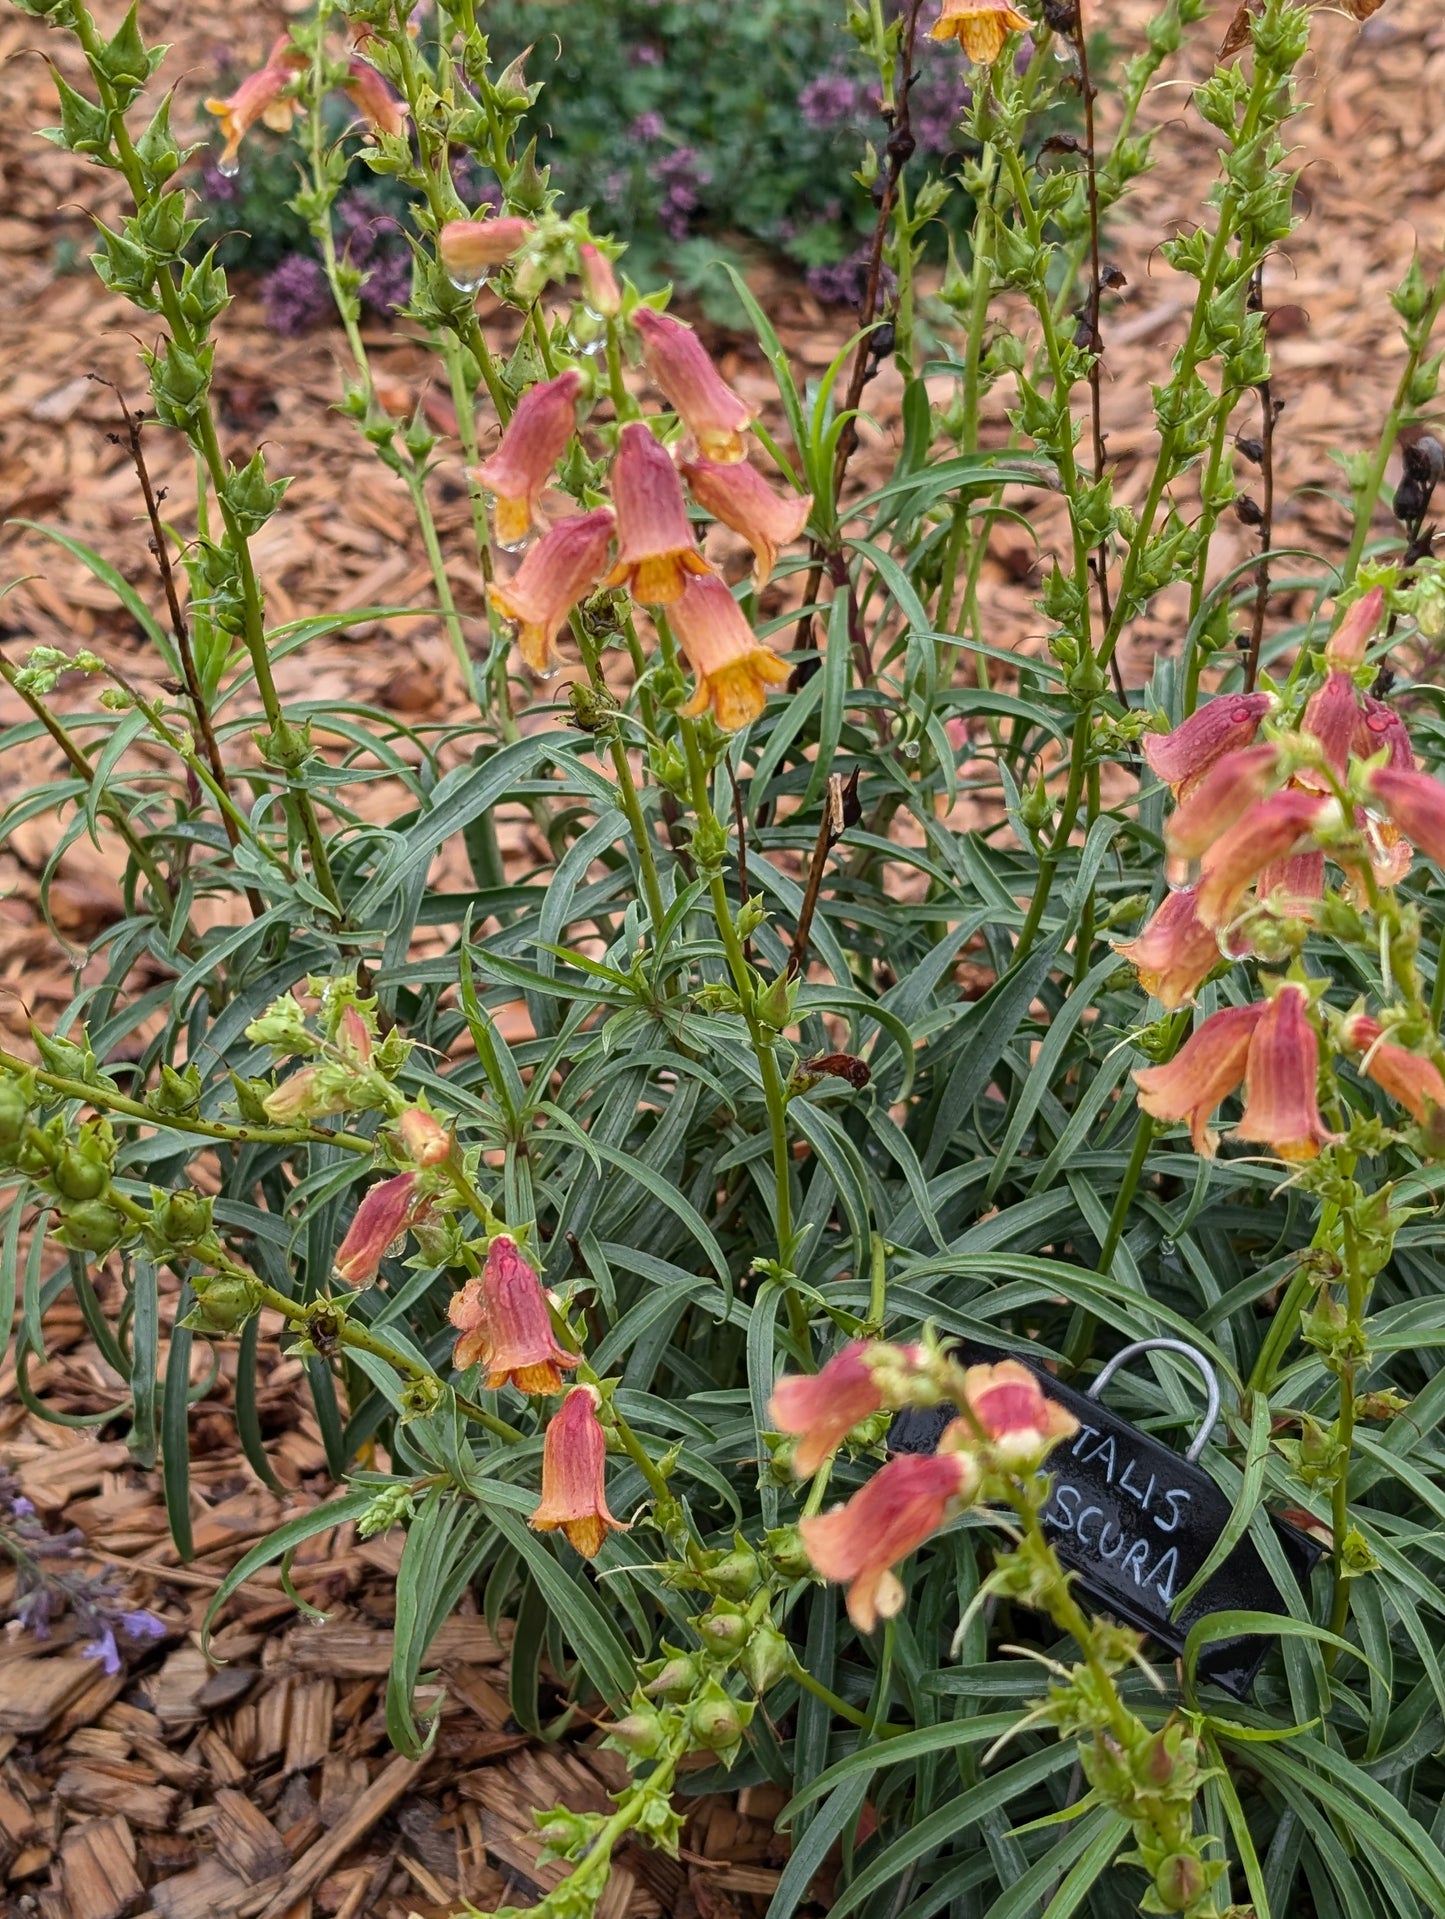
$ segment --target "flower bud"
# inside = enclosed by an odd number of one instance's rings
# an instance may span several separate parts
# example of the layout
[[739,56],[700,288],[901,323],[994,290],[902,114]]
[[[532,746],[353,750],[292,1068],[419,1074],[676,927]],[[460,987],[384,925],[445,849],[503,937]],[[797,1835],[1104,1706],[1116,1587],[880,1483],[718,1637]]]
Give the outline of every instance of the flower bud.
[[397,1131],[408,1157],[419,1167],[429,1167],[441,1164],[449,1157],[452,1145],[452,1137],[432,1113],[422,1108],[407,1108],[397,1123]]
[[448,221],[438,235],[438,251],[446,276],[458,290],[471,293],[484,284],[491,269],[508,261],[522,248],[535,230],[533,222],[515,217],[493,218],[478,221],[466,220]]
[[760,1568],[757,1556],[747,1545],[740,1543],[732,1551],[706,1571],[707,1584],[715,1591],[732,1599],[744,1599],[754,1592],[760,1582]]
[[1205,1865],[1192,1853],[1178,1852],[1167,1856],[1155,1874],[1155,1890],[1165,1910],[1180,1913],[1186,1912],[1200,1899],[1207,1885]]
[[718,1688],[695,1704],[689,1716],[690,1731],[698,1744],[721,1755],[736,1749],[754,1710],[752,1704],[735,1699]]
[[796,1525],[772,1529],[764,1536],[764,1546],[774,1568],[784,1579],[810,1578],[814,1569]]
[[641,1759],[652,1759],[660,1750],[665,1738],[665,1725],[661,1715],[651,1708],[644,1708],[634,1711],[608,1728],[608,1742]]
[[109,1184],[109,1172],[104,1164],[73,1146],[68,1146],[62,1152],[53,1170],[53,1182],[58,1193],[67,1200],[84,1201],[97,1198]]
[[255,1283],[241,1276],[225,1275],[209,1277],[198,1276],[192,1282],[198,1296],[198,1304],[182,1323],[193,1330],[208,1334],[226,1335],[235,1332],[255,1313],[259,1304]]
[[788,1642],[770,1621],[766,1621],[753,1632],[738,1662],[740,1670],[755,1693],[761,1696],[784,1678],[791,1668],[791,1654]]
[[60,1243],[74,1250],[104,1253],[113,1249],[130,1231],[128,1220],[122,1212],[105,1199],[95,1198],[64,1207],[61,1212],[61,1223],[55,1234]]
[[749,1638],[749,1626],[746,1616],[734,1606],[724,1604],[713,1608],[694,1622],[701,1638],[710,1651],[722,1657],[732,1657]]
[[700,1670],[696,1661],[691,1655],[674,1652],[665,1660],[643,1689],[648,1697],[682,1700],[691,1696],[700,1680]]
[[600,318],[615,318],[620,314],[622,303],[621,294],[611,261],[592,244],[586,242],[578,248],[579,270],[586,306]]
[[13,1077],[0,1078],[0,1146],[13,1145],[21,1138],[29,1115],[28,1103],[19,1083]]
[[169,1243],[179,1246],[195,1245],[210,1230],[212,1222],[212,1199],[189,1189],[182,1189],[165,1195],[154,1210],[154,1225],[159,1234]]

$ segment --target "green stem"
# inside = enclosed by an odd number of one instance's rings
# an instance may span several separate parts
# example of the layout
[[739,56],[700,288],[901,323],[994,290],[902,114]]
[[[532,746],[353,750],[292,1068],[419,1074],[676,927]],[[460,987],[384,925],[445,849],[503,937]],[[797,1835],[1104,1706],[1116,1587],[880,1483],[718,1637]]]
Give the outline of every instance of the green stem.
[[[73,769],[90,787],[95,785],[95,771],[88,757],[67,729],[42,702],[20,684],[17,671],[5,655],[0,654],[0,677],[15,691],[57,744]],[[137,836],[123,808],[108,794],[103,794],[99,802],[99,810],[118,833],[150,886],[155,897],[164,907],[168,924],[175,912],[175,900],[168,883],[150,853]],[[182,950],[191,954],[197,949],[189,930]]]
[[[656,866],[654,845],[623,740],[615,726],[609,740],[609,750],[622,806],[629,825],[637,855],[642,884],[655,939],[660,936],[666,913]],[[579,610],[573,609],[569,622],[592,687],[605,695],[607,691],[597,650],[593,645]]]
[[1408,354],[1367,475],[1356,492],[1354,525],[1350,545],[1340,571],[1341,589],[1351,586],[1364,554],[1385,471],[1409,405],[1409,394],[1445,299],[1445,272],[1434,285],[1426,312],[1411,333],[1407,332]]
[[162,1113],[110,1089],[40,1068],[0,1047],[0,1071],[28,1077],[64,1098],[79,1100],[103,1112],[111,1113],[169,1130],[241,1145],[282,1145],[329,1144],[369,1157],[374,1153],[374,1142],[358,1135],[310,1127],[267,1127],[205,1120],[197,1116]]
[[834,1714],[856,1727],[883,1738],[898,1737],[914,1729],[911,1727],[888,1723],[876,1724],[870,1715],[853,1706],[815,1678],[802,1663],[794,1659],[789,1666],[789,1676],[803,1689],[829,1707]]
[[[244,616],[243,636],[270,731],[273,750],[293,774],[304,752],[284,719],[267,651],[263,604],[249,544],[226,497],[227,469],[208,396],[198,402],[190,434],[204,461],[240,578]],[[103,50],[92,18],[84,4],[75,6],[75,30],[110,121],[119,163],[138,213],[151,200],[144,171],[102,63]],[[338,920],[346,917],[330,868],[324,837],[308,790],[288,787],[310,855],[316,882]],[[194,358],[206,344],[185,319],[174,274],[167,264],[160,271],[154,284],[172,340]]]
[[[1106,1277],[1111,1276],[1114,1257],[1121,1242],[1128,1217],[1155,1133],[1155,1122],[1142,1111],[1138,1116],[1132,1149],[1107,1227],[1095,1271]],[[1071,1373],[1076,1373],[1090,1356],[1097,1322],[1093,1313],[1080,1312],[1071,1330],[1065,1356]]]
[[[754,980],[739,938],[720,868],[707,875],[713,912],[757,1062],[769,1122],[774,1180],[779,1265],[790,1275],[795,1252],[791,1190],[791,1157],[787,1133],[786,1094],[777,1063],[773,1037],[758,1018]],[[692,802],[700,825],[708,826],[720,837],[724,832],[711,804],[706,772],[694,722],[677,716],[688,769]],[[804,1363],[812,1364],[807,1308],[791,1277],[784,1284],[790,1332]],[[675,651],[665,620],[658,621],[665,648]]]

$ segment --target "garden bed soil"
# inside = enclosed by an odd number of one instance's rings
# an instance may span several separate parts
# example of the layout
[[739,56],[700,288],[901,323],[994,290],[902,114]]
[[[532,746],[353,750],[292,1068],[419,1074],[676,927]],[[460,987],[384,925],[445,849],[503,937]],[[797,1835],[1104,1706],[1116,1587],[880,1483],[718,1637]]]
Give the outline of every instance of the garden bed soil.
[[[577,1740],[549,1747],[517,1730],[506,1696],[506,1648],[467,1610],[444,1629],[431,1661],[445,1695],[434,1752],[416,1765],[389,1750],[382,1708],[399,1535],[361,1542],[345,1527],[307,1542],[292,1571],[300,1595],[329,1615],[324,1628],[299,1619],[274,1570],[257,1576],[225,1613],[209,1667],[197,1643],[203,1612],[227,1568],[278,1521],[326,1496],[330,1481],[300,1374],[269,1328],[261,1346],[261,1410],[278,1498],[238,1454],[224,1348],[219,1376],[192,1411],[194,1559],[182,1565],[170,1543],[159,1475],[134,1463],[123,1440],[41,1420],[18,1397],[12,1359],[0,1374],[0,1456],[52,1526],[79,1528],[92,1562],[123,1574],[128,1600],[163,1616],[169,1637],[112,1678],[82,1654],[64,1621],[41,1646],[13,1628],[0,1649],[0,1858],[11,1911],[57,1918],[442,1914],[458,1902],[526,1904],[551,1878],[536,1863],[530,1809],[558,1802],[595,1807],[618,1778],[615,1760]],[[0,245],[7,285],[0,311],[0,494],[5,578],[31,575],[0,604],[0,640],[13,659],[37,642],[92,647],[144,683],[163,675],[134,621],[80,562],[16,520],[36,519],[95,547],[155,606],[159,600],[128,455],[115,441],[118,385],[133,403],[143,391],[135,353],[153,323],[100,290],[83,264],[91,215],[115,212],[114,181],[30,136],[56,116],[42,49],[68,71],[70,54],[31,17],[0,14]],[[1340,16],[1321,20],[1307,115],[1293,127],[1310,218],[1270,267],[1280,544],[1338,553],[1347,529],[1331,448],[1371,444],[1389,404],[1403,355],[1388,300],[1419,237],[1430,268],[1445,219],[1445,32],[1435,0],[1390,0],[1361,32]],[[267,331],[254,290],[242,286],[223,333],[215,386],[229,451],[265,442],[272,470],[298,474],[284,510],[256,543],[273,621],[350,606],[421,608],[357,621],[282,664],[283,692],[322,704],[375,703],[411,725],[440,724],[458,709],[456,670],[429,604],[429,573],[399,492],[338,414],[342,336],[328,329],[286,341]],[[1128,286],[1105,307],[1105,413],[1121,499],[1132,504],[1148,482],[1149,395],[1185,326],[1182,286],[1154,251],[1159,235],[1198,219],[1214,142],[1172,85],[1151,97],[1159,164],[1105,244]],[[114,847],[79,840],[62,861],[47,926],[37,905],[52,829],[35,821],[0,850],[0,1041],[24,1051],[31,1017],[48,1027],[73,995],[72,955],[121,912]],[[665,1913],[720,1919],[764,1912],[785,1856],[774,1794],[695,1800],[679,1862],[626,1850],[602,1909],[609,1919]],[[146,31],[171,43],[179,128],[198,123],[220,48],[260,56],[293,7],[259,3],[245,13],[248,47],[235,44],[235,11],[218,0],[144,0]],[[1031,597],[1063,523],[1058,501],[1021,495],[1032,531],[1006,521],[995,534],[981,589],[989,641],[1026,652],[1041,643]],[[64,1299],[46,1316],[47,1357],[28,1383],[51,1413],[95,1413],[124,1394],[74,1307]],[[795,283],[761,269],[757,281],[795,363],[816,374],[847,336],[847,324]],[[455,442],[443,441],[434,497],[459,605],[476,629],[483,608]],[[384,403],[401,415],[421,396],[442,433],[454,423],[423,348],[378,332],[374,347]],[[885,477],[899,428],[897,371],[887,365],[865,395],[872,416],[853,473],[860,488]],[[191,477],[174,440],[155,430],[146,447],[178,530],[194,529]],[[1136,685],[1183,636],[1178,605],[1163,602],[1137,631],[1123,664]],[[0,800],[56,773],[48,740],[17,747],[0,770]],[[726,373],[749,396],[768,402],[766,367],[746,342],[717,340]],[[1220,569],[1247,558],[1254,535],[1242,525],[1218,548]],[[1147,0],[1114,8],[1122,35],[1137,32]],[[1190,62],[1200,72],[1231,11],[1225,7]],[[519,822],[507,844],[518,865],[539,857]],[[740,573],[743,556],[721,535],[716,556]],[[999,393],[988,426],[997,445],[1007,434]],[[7,690],[0,722],[22,716]]]

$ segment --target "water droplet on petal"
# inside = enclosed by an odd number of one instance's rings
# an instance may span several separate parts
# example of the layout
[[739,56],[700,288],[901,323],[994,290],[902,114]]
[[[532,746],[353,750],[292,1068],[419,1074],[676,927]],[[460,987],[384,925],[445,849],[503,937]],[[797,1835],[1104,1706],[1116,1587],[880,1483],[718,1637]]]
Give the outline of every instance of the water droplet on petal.
[[454,288],[465,294],[475,293],[487,283],[488,272],[484,269],[480,273],[468,275],[455,271],[449,272],[447,277]]
[[494,543],[499,551],[510,554],[524,551],[528,544],[528,539],[525,537],[516,541],[508,542],[497,540]]
[[542,670],[532,669],[534,679],[540,682],[546,682],[556,679],[560,671],[560,666],[551,666]]
[[580,344],[579,349],[583,356],[599,358],[605,353],[605,341],[599,338]]
[[238,176],[240,171],[240,161],[238,156],[222,157],[216,164],[216,170],[225,178],[234,178]]

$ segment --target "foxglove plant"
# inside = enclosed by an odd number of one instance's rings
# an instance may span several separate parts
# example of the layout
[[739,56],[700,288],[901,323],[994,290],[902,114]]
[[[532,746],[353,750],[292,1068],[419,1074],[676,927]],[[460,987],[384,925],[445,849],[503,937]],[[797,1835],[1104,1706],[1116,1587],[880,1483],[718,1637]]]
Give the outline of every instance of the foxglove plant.
[[[100,1418],[163,1472],[179,1552],[190,1553],[186,1422],[194,1341],[233,1341],[237,1439],[265,1478],[256,1360],[263,1329],[303,1362],[336,1491],[240,1559],[214,1604],[314,1532],[405,1528],[386,1726],[398,1751],[424,1756],[439,1722],[415,1703],[424,1652],[465,1586],[515,1618],[511,1710],[539,1738],[599,1725],[629,1772],[607,1813],[544,1812],[538,1846],[568,1867],[541,1910],[586,1919],[624,1839],[678,1848],[688,1792],[771,1781],[792,1793],[772,1919],[790,1919],[838,1846],[834,1911],[908,1919],[955,1911],[1398,1912],[1442,1910],[1437,1449],[1440,1272],[1432,1229],[1445,1097],[1445,802],[1426,705],[1445,600],[1426,522],[1445,457],[1429,428],[1442,283],[1414,267],[1400,289],[1401,381],[1373,448],[1346,450],[1351,534],[1302,581],[1271,546],[1211,584],[1253,408],[1275,429],[1262,276],[1297,215],[1286,137],[1312,14],[1295,0],[1250,0],[1193,100],[1221,149],[1206,222],[1160,240],[1194,291],[1180,346],[1155,388],[1155,455],[1127,503],[1106,457],[1110,218],[1151,158],[1145,112],[1204,0],[1163,0],[1119,66],[1077,0],[855,10],[844,25],[877,78],[855,337],[802,389],[768,317],[738,279],[778,400],[762,407],[664,298],[640,298],[620,249],[561,197],[521,131],[536,94],[523,61],[495,72],[476,0],[442,0],[424,31],[408,0],[321,0],[216,113],[234,160],[262,115],[295,121],[307,161],[298,197],[351,351],[342,408],[410,499],[461,693],[434,722],[280,697],[277,664],[355,613],[269,626],[255,544],[286,490],[211,408],[229,288],[194,240],[184,165],[136,7],[107,39],[82,0],[17,0],[77,44],[89,81],[60,85],[59,144],[116,176],[131,206],[99,231],[97,270],[145,316],[150,406],[124,417],[166,616],[124,588],[161,666],[142,680],[94,655],[40,649],[0,670],[64,769],[6,828],[50,809],[124,851],[125,917],[99,939],[60,1028],[0,1057],[1,1287],[21,1302],[14,1362],[27,1405],[49,1304],[69,1287],[118,1387]],[[1202,1451],[1232,1508],[1194,1586],[1249,1534],[1278,1590],[1278,1610],[1192,1624],[1178,1665],[1085,1603],[1044,1532],[1051,1456],[1072,1420],[1040,1383],[1157,1336],[1191,1342],[1223,1382],[1224,1429]],[[341,190],[356,156],[413,197],[408,328],[433,346],[457,415],[455,442],[386,412],[358,320],[362,272]],[[978,592],[991,531],[1026,488],[1052,490],[1068,519],[1041,593],[1044,650],[1009,652]],[[888,482],[865,493],[852,465],[871,379],[893,359],[905,426]],[[941,71],[966,104],[959,168],[917,176],[913,105]],[[1199,1676],[1205,1644],[1264,1632],[1275,1642],[1252,1702],[1225,1700]],[[1167,591],[1188,608],[1179,652],[1127,687],[1122,644]],[[200,473],[195,519],[161,520],[145,444],[180,434]],[[1116,1391],[1134,1421],[1172,1435],[1189,1417],[1170,1359]],[[1265,1515],[1281,1503],[1330,1546],[1312,1585],[1290,1574]],[[931,224],[967,205],[972,242],[933,294],[919,269]],[[882,1457],[896,1413],[952,1410],[936,1455]],[[707,556],[710,520],[743,535],[757,563],[735,586]],[[439,467],[468,492],[467,525],[444,531],[432,501]],[[1072,104],[1084,131],[1044,153],[1036,129]],[[524,816],[531,866],[503,860],[501,824]],[[488,588],[474,620],[452,590],[458,564]],[[51,698],[71,670],[101,687],[89,707]],[[569,1704],[544,1724],[542,1668]],[[969,1337],[1018,1355],[969,1366]]]

